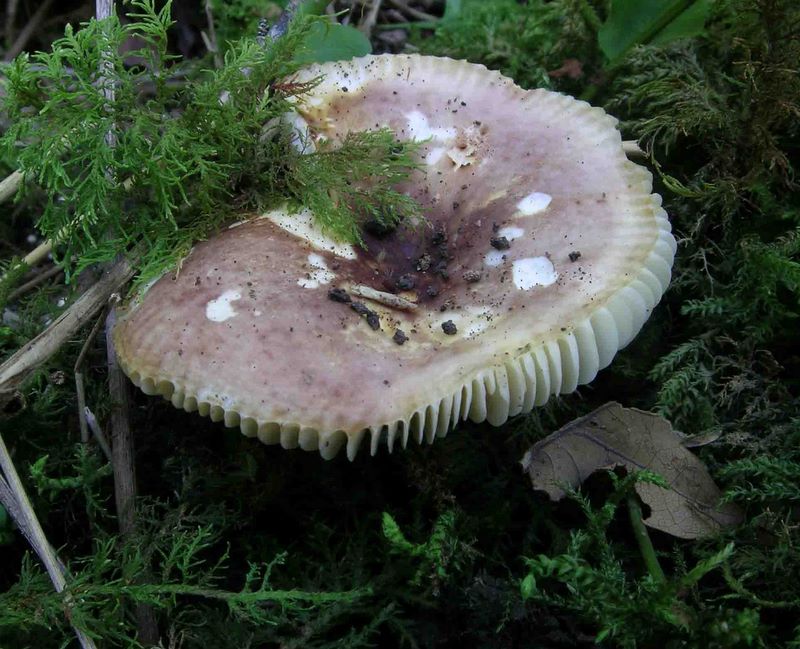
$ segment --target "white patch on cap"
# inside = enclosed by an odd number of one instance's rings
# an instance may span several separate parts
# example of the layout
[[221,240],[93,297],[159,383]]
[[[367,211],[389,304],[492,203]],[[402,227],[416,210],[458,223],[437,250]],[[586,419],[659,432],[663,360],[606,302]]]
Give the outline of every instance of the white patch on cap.
[[232,289],[226,291],[217,298],[208,302],[206,306],[206,317],[213,322],[223,322],[230,318],[234,317],[237,313],[233,308],[231,302],[241,299],[241,294],[238,290]]
[[308,254],[308,263],[312,269],[308,274],[308,276],[298,279],[297,284],[304,288],[317,288],[321,285],[330,283],[335,278],[335,274],[329,270],[323,257],[315,253]]
[[458,130],[454,127],[444,128],[430,127],[427,116],[419,111],[414,111],[405,115],[408,122],[408,129],[411,139],[418,141],[432,139],[436,141],[446,141],[455,138]]
[[314,219],[312,212],[306,208],[295,213],[289,213],[283,209],[263,214],[262,218],[267,218],[286,231],[306,241],[314,248],[332,253],[343,258],[353,260],[357,257],[355,250],[351,244],[340,242],[323,233]]
[[497,250],[493,250],[485,255],[484,260],[484,264],[491,267],[496,267],[500,265],[504,262],[507,255],[506,251]]
[[425,159],[426,165],[432,166],[438,163],[444,155],[447,150],[443,147],[436,147],[431,150],[428,154]]
[[514,239],[518,239],[525,234],[525,230],[511,226],[506,228],[500,228],[497,232],[497,237],[504,237],[510,241],[513,241]]
[[517,205],[518,210],[524,215],[532,215],[544,211],[549,205],[552,199],[550,195],[538,192],[532,192],[523,198]]
[[526,258],[514,261],[513,264],[513,280],[516,287],[521,290],[529,290],[537,286],[548,286],[554,283],[558,276],[551,261],[547,257],[543,257]]

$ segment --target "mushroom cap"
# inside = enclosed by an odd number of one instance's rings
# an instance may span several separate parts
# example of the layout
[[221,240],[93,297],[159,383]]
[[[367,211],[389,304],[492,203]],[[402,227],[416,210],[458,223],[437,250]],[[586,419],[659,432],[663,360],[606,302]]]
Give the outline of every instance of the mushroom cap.
[[[311,213],[280,210],[251,218],[194,247],[177,275],[166,274],[132,305],[113,331],[121,365],[133,381],[149,394],[160,394],[188,411],[196,410],[265,442],[319,451],[329,459],[344,445],[351,460],[368,433],[373,455],[382,442],[432,441],[466,418],[495,425],[588,382],[636,335],[669,283],[675,243],[659,196],[651,193],[651,173],[626,159],[615,119],[583,102],[548,90],[523,90],[506,78],[479,65],[435,57],[384,55],[315,66],[301,72],[298,81],[323,78],[298,107],[300,124],[310,145],[321,138],[339,141],[349,132],[389,126],[400,139],[422,139],[422,168],[401,188],[420,202],[428,223],[365,235],[366,250],[334,241],[316,228]],[[357,296],[364,288],[397,294],[412,304],[402,309]],[[337,287],[368,309],[366,313],[328,296]]]

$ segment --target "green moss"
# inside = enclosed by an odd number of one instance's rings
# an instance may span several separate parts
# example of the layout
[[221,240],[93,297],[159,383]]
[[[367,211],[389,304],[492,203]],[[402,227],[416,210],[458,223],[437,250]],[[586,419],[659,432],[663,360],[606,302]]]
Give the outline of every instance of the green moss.
[[[500,429],[468,425],[430,447],[324,463],[315,455],[269,448],[137,394],[131,419],[136,433],[142,536],[129,545],[116,540],[114,519],[106,512],[113,488],[96,455],[74,456],[77,420],[70,374],[80,341],[73,342],[25,387],[27,410],[0,423],[26,479],[28,465],[45,491],[32,497],[52,542],[67,556],[88,596],[81,620],[120,646],[135,646],[135,622],[122,610],[138,600],[154,603],[164,637],[180,639],[184,647],[464,647],[576,647],[603,636],[603,647],[798,647],[800,636],[795,620],[800,599],[797,499],[800,366],[796,335],[800,310],[800,205],[794,169],[800,139],[797,34],[800,9],[790,0],[729,0],[717,3],[702,38],[630,50],[612,78],[604,77],[592,22],[572,2],[501,2],[464,2],[462,12],[429,32],[421,29],[413,41],[424,51],[469,58],[500,69],[527,85],[548,85],[580,94],[592,82],[598,101],[620,118],[624,136],[642,141],[680,243],[672,286],[640,335],[592,384]],[[239,210],[270,204],[274,196],[312,202],[332,227],[357,232],[337,211],[350,201],[366,200],[356,219],[383,212],[346,184],[357,164],[374,158],[400,163],[372,183],[408,172],[408,160],[385,133],[355,139],[350,149],[301,158],[279,136],[245,152],[246,170],[233,159],[238,146],[263,126],[243,115],[250,110],[261,119],[280,112],[282,96],[258,105],[247,103],[254,79],[242,79],[233,62],[260,55],[243,46],[231,50],[232,63],[183,94],[165,89],[158,111],[179,104],[188,114],[175,123],[133,105],[140,142],[157,129],[173,138],[162,146],[187,169],[162,176],[157,161],[140,162],[156,182],[122,192],[99,172],[119,160],[104,158],[93,179],[105,187],[82,196],[56,173],[70,163],[34,160],[62,193],[93,204],[102,189],[113,201],[135,205],[113,232],[150,222],[154,229],[135,235],[158,247],[141,273],[151,276],[188,243],[223,222],[213,206],[232,197]],[[653,531],[650,538],[666,579],[659,585],[649,576],[624,511],[616,510],[626,488],[601,475],[567,503],[552,503],[532,490],[516,465],[529,444],[609,399],[665,413],[680,430],[717,440],[697,450],[718,481],[745,512],[745,524],[712,540],[681,541]],[[0,646],[58,647],[70,638],[61,610],[38,568],[21,562],[25,543],[18,535],[3,550]],[[20,322],[0,330],[3,351],[10,352],[58,312],[53,293],[41,289],[20,305]],[[252,564],[263,570],[286,551],[285,562],[273,568],[268,590],[333,594],[333,600],[253,601],[237,605]],[[101,419],[107,411],[103,349],[92,349],[87,360],[88,394]],[[81,233],[71,249],[86,263],[115,253],[102,245],[110,223],[98,218],[96,229]],[[569,57],[579,58],[586,76],[573,80],[547,76]],[[156,577],[138,590],[122,582],[145,562]],[[187,123],[213,134],[176,153]],[[141,156],[130,139],[116,153],[132,175]],[[242,89],[232,108],[219,105],[218,92],[229,87]],[[72,216],[54,200],[50,225],[51,232]],[[89,157],[103,138],[81,134]],[[22,84],[33,101],[41,101],[42,88]],[[221,127],[219,121],[241,115],[245,124]],[[214,145],[221,153],[208,159],[202,147]],[[221,597],[201,597],[196,588],[215,590]],[[608,3],[589,2],[603,17]]]

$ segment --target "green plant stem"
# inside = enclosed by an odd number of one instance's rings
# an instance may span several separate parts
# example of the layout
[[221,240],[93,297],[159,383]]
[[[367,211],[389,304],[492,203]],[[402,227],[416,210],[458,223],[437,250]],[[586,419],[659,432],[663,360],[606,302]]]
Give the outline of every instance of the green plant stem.
[[739,596],[758,606],[768,608],[779,609],[800,608],[800,601],[777,601],[765,600],[759,597],[750,591],[743,585],[741,581],[734,576],[729,564],[725,563],[722,567],[723,576],[729,587]]
[[333,603],[340,602],[345,599],[353,600],[370,595],[373,591],[370,587],[345,591],[332,591],[316,592],[293,589],[289,590],[260,590],[235,592],[182,584],[145,584],[125,585],[113,584],[111,585],[94,585],[84,588],[78,587],[74,589],[74,596],[79,597],[83,595],[110,597],[127,594],[133,597],[140,596],[190,596],[242,604],[253,604],[268,601],[285,603],[296,602]]
[[[638,44],[643,45],[647,45],[663,30],[675,20],[693,4],[698,0],[684,0],[676,4],[659,19],[653,22],[640,38]],[[628,50],[626,50],[615,59],[611,64],[616,64]]]
[[578,9],[581,15],[586,22],[593,30],[598,31],[602,24],[598,15],[595,9],[588,0],[580,0],[578,4]]
[[581,94],[579,98],[584,101],[591,102],[595,97],[602,86],[610,84],[617,76],[621,68],[619,64],[612,64],[605,69],[603,78],[601,83],[594,83],[587,86]]
[[634,533],[641,555],[649,573],[653,580],[660,583],[665,582],[665,575],[661,567],[647,530],[643,522],[642,513],[638,500],[634,494],[627,495],[627,503],[629,516]]
[[[663,30],[693,4],[697,0],[685,0],[675,5],[658,20],[654,21],[634,45],[647,45]],[[625,56],[630,50],[630,47],[605,65],[605,76],[602,83],[607,86],[618,74]],[[599,90],[601,85],[591,84],[580,94],[580,99],[591,102]],[[584,0],[580,4],[581,15],[594,27],[592,20],[587,14],[587,10],[594,13],[593,8]],[[596,29],[600,29],[599,18]]]

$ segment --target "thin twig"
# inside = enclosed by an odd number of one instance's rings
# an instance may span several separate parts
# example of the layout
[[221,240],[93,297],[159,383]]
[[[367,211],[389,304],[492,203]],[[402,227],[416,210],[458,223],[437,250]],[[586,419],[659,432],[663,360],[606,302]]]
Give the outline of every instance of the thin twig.
[[297,12],[302,8],[304,13],[313,14],[321,14],[330,3],[330,0],[290,0],[276,22],[269,29],[267,33],[267,39],[273,41],[285,35],[292,20]]
[[[110,53],[106,51],[102,55],[100,65],[100,77],[98,81],[102,89],[104,97],[109,104],[113,103],[115,99],[115,88],[113,74],[113,64]],[[99,21],[111,18],[114,14],[114,5],[113,0],[96,0],[96,19]],[[114,131],[114,125],[112,124],[106,134],[106,142],[112,149],[116,144],[116,137]]]
[[[42,261],[51,253],[54,246],[62,241],[69,236],[73,229],[83,221],[83,216],[79,215],[57,232],[55,236],[43,242],[25,256],[19,263],[29,267],[33,267],[37,265]],[[123,189],[129,190],[133,186],[133,182],[131,178],[127,178],[122,184]],[[7,277],[9,273],[16,270],[16,268],[7,270],[5,274],[0,278],[0,283]],[[15,172],[3,181],[3,183],[10,180],[13,176],[20,172]],[[6,198],[0,193],[0,202]],[[0,183],[0,192],[2,191],[2,183]],[[12,194],[17,190],[15,189],[10,193]]]
[[[109,310],[105,323],[109,393],[112,403],[112,409],[110,418],[111,458],[114,480],[115,501],[120,532],[123,538],[129,539],[136,534],[137,526],[135,504],[137,489],[136,482],[134,440],[130,424],[129,383],[118,363],[114,346],[112,333],[116,320],[116,307],[112,306]],[[157,620],[153,608],[146,604],[138,603],[135,608],[137,623],[137,639],[146,646],[159,645],[159,634]]]
[[[0,477],[0,500],[12,517],[20,530],[41,560],[57,592],[62,593],[66,588],[65,570],[46,537],[20,479],[1,434],[0,437],[0,469],[3,473]],[[95,649],[95,643],[79,629],[72,626],[82,649]],[[67,618],[69,618],[67,607]]]
[[113,459],[111,449],[100,425],[92,411],[88,407],[84,407],[84,416],[89,428],[109,463],[113,466]]
[[19,54],[23,51],[32,36],[38,28],[39,24],[50,8],[54,0],[44,0],[33,15],[6,52],[3,58],[4,62],[10,62]]
[[[38,265],[42,261],[52,252],[54,242],[51,238],[40,244],[23,258],[22,262],[31,267]],[[59,241],[62,237],[58,237]]]
[[[109,390],[113,405],[111,417],[111,454],[118,521],[121,535],[128,540],[135,532],[136,523],[135,512],[136,487],[132,436],[128,419],[128,382],[116,362],[111,335],[111,330],[115,321],[115,307],[111,306],[106,321],[106,339],[108,356]],[[137,641],[146,646],[158,645],[160,640],[157,621],[152,606],[138,602],[135,607],[137,626]],[[110,106],[115,102],[115,82],[113,64],[110,53],[104,52],[100,67],[100,80],[106,100]],[[98,20],[112,17],[114,10],[113,0],[96,0],[96,12]],[[111,124],[105,138],[109,148],[113,150],[117,146],[116,125]],[[107,169],[106,174],[110,181],[114,181],[112,171]]]
[[208,50],[212,53],[215,67],[218,69],[222,67],[223,63],[222,57],[220,52],[215,29],[215,23],[212,4],[211,0],[205,0],[205,11],[207,22],[208,35],[203,31],[201,34]]
[[24,179],[24,175],[18,170],[12,173],[1,181],[0,182],[0,203],[4,202],[16,194]]
[[10,46],[13,39],[16,22],[16,18],[19,0],[7,0],[5,27],[5,43],[6,47]]
[[89,440],[89,427],[87,422],[85,413],[87,409],[86,404],[83,376],[81,369],[89,348],[92,342],[95,338],[104,319],[105,313],[100,314],[85,341],[74,366],[74,374],[76,389],[81,437],[82,443],[86,444]]
[[129,396],[127,379],[118,364],[112,336],[112,332],[117,319],[115,306],[110,308],[105,322],[109,392],[112,399],[112,410],[110,420],[111,445],[114,471],[115,496],[119,526],[123,536],[129,535],[135,530],[134,503],[136,491],[135,469],[133,459],[133,441],[128,413],[129,409]]
[[398,310],[413,311],[419,308],[417,304],[394,294],[377,290],[365,285],[353,284],[348,287],[349,292],[356,296],[370,300]]
[[63,272],[62,268],[58,266],[54,266],[40,273],[34,278],[23,284],[9,294],[7,298],[8,302],[12,302],[31,290],[50,279],[57,276]]
[[21,348],[0,366],[0,410],[13,396],[13,391],[37,368],[51,357],[78,331],[93,318],[97,311],[106,304],[110,295],[133,277],[134,271],[127,259],[121,258],[108,269],[99,281],[82,294],[74,303],[41,333]]
[[268,39],[273,41],[282,36],[287,32],[289,25],[297,10],[303,2],[303,0],[290,0],[276,22],[270,28],[267,35]]
[[377,21],[378,14],[381,8],[383,0],[372,0],[369,11],[364,16],[358,28],[368,39],[371,38],[373,29]]
[[390,3],[399,10],[409,16],[417,20],[434,22],[435,23],[441,21],[438,17],[420,10],[414,8],[410,6],[404,0],[389,0]]

